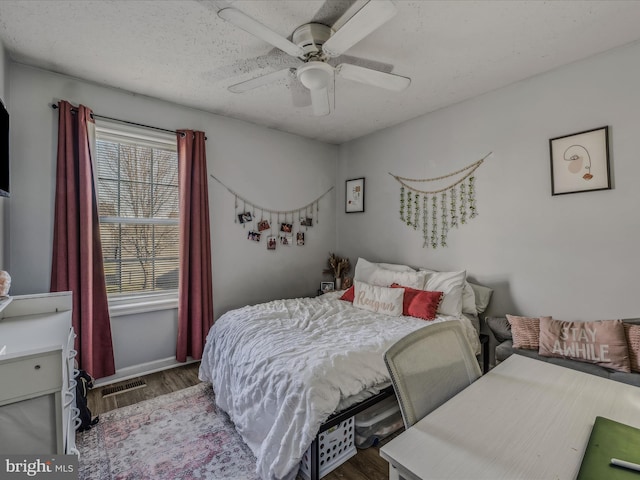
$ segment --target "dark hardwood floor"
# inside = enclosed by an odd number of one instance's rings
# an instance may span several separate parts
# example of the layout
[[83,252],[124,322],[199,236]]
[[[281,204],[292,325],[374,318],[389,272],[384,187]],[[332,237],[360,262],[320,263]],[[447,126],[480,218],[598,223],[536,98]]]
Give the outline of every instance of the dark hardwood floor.
[[[111,410],[129,405],[188,387],[199,383],[198,374],[199,363],[194,363],[155,373],[136,379],[131,379],[111,385],[92,389],[88,395],[88,406],[94,416]],[[378,447],[372,447],[367,449],[359,449],[356,455],[324,477],[323,480],[388,480],[388,463],[380,457]],[[147,386],[103,397],[103,389],[119,387],[143,379]],[[392,436],[381,443],[391,440]]]

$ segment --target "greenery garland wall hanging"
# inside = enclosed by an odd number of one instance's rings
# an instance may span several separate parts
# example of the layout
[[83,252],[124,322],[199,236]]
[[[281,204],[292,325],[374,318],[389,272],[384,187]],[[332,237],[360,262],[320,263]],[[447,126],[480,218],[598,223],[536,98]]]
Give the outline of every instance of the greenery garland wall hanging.
[[249,227],[247,239],[254,242],[261,242],[262,236],[266,236],[266,250],[276,250],[277,245],[290,246],[294,244],[301,246],[305,246],[305,233],[314,224],[319,224],[319,203],[321,199],[333,190],[333,186],[313,201],[301,207],[287,210],[278,210],[263,207],[243,197],[224,184],[221,180],[211,174],[211,177],[235,197],[234,208],[234,222],[241,224],[243,228]]
[[[446,247],[448,234],[451,228],[457,228],[461,224],[466,224],[468,220],[474,218],[478,215],[475,195],[475,180],[474,173],[484,161],[492,152],[481,159],[459,170],[439,177],[420,179],[402,177],[389,173],[393,177],[400,183],[400,219],[409,227],[417,231],[422,220],[423,249],[430,245],[434,249],[439,246]],[[458,178],[454,182],[442,188],[430,190],[422,190],[409,184],[440,181],[450,178]]]

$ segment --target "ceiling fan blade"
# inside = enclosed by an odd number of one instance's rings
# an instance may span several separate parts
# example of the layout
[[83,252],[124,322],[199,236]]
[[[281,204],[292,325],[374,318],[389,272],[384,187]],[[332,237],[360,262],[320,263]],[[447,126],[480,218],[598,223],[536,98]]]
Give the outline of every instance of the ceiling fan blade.
[[350,80],[374,86],[396,91],[401,91],[407,88],[411,82],[410,78],[394,74],[382,72],[354,65],[344,63],[337,66],[335,70],[337,75]]
[[257,37],[265,41],[291,55],[295,57],[304,57],[304,50],[300,47],[287,39],[241,11],[231,7],[218,10],[218,16]]
[[330,114],[330,108],[329,95],[328,88],[324,87],[326,88],[310,90],[311,96],[312,104],[314,115],[319,116],[324,116]]
[[[330,56],[334,57],[340,55],[392,18],[398,11],[392,0],[370,0],[323,44],[323,51]],[[340,18],[337,23],[341,23]]]
[[394,65],[387,63],[382,62],[349,55],[342,55],[338,58],[332,58],[327,61],[331,65],[335,68],[338,65],[342,63],[346,63],[370,69],[388,73],[392,72],[394,68]]
[[234,93],[242,93],[267,84],[275,82],[279,80],[291,77],[295,78],[295,73],[296,69],[292,68],[287,68],[285,69],[269,73],[265,75],[259,76],[252,79],[235,84],[228,87],[228,90]]

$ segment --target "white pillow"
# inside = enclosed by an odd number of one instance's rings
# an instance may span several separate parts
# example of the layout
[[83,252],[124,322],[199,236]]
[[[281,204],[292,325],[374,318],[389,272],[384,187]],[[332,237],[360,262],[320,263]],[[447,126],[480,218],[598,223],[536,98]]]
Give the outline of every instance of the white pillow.
[[474,292],[476,304],[476,309],[479,314],[483,313],[486,309],[490,301],[493,291],[493,290],[487,287],[471,283],[470,284]]
[[377,265],[382,268],[389,270],[401,272],[415,272],[416,270],[406,265],[398,264],[382,263],[378,263]]
[[369,283],[373,285],[387,287],[394,283],[396,283],[402,286],[409,287],[420,290],[424,288],[427,272],[400,272],[378,268],[369,278]]
[[401,316],[403,312],[403,308],[404,288],[389,288],[371,285],[358,281],[354,281],[354,297],[353,306],[365,310],[392,316]]
[[376,263],[370,262],[363,258],[358,258],[355,268],[354,276],[354,280],[362,281],[369,284],[369,278],[377,269],[382,268],[388,270],[397,271],[414,272],[415,270],[405,265],[382,263]]
[[474,291],[470,284],[465,280],[462,296],[462,313],[477,315],[478,313],[476,305],[476,299]]
[[462,299],[464,286],[466,278],[466,271],[460,271],[456,272],[427,272],[427,276],[425,285],[423,289],[430,291],[442,291],[444,295],[443,299],[438,309],[438,313],[446,315],[460,316],[462,312]]
[[370,283],[369,279],[374,272],[379,268],[377,264],[368,261],[362,258],[358,258],[355,268],[354,275],[354,280],[361,281],[361,282]]

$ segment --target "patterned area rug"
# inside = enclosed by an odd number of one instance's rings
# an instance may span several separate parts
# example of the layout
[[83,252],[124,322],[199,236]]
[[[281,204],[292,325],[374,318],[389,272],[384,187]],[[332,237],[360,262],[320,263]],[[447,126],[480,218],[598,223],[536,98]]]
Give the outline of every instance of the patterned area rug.
[[79,480],[170,480],[174,479],[259,480],[255,472],[255,457],[237,433],[227,415],[215,406],[214,395],[210,385],[202,383],[189,388],[105,413],[100,415],[100,422],[90,430],[77,434],[77,445],[81,454]]

